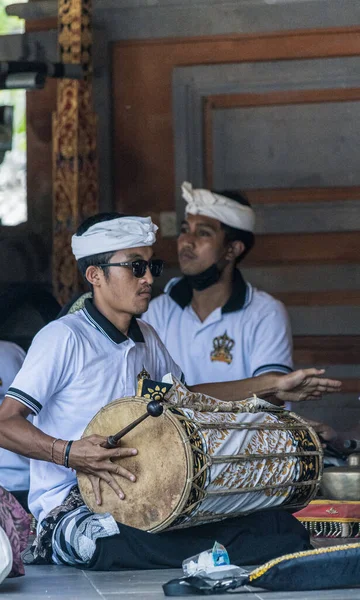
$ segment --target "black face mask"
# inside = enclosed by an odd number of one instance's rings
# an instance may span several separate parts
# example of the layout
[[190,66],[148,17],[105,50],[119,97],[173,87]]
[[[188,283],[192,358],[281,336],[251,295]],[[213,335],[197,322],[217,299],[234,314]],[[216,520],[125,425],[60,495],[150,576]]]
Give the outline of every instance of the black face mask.
[[219,281],[221,275],[221,271],[215,263],[201,273],[194,275],[186,275],[185,278],[189,284],[191,288],[197,291],[202,291],[208,288],[213,285]]

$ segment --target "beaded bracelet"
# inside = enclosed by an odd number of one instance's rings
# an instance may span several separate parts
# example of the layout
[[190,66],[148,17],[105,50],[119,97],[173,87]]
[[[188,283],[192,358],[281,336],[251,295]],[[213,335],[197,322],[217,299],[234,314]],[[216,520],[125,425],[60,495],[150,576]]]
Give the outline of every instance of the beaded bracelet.
[[67,443],[64,455],[64,465],[67,469],[69,466],[69,456],[72,444],[73,444],[73,442],[72,440]]

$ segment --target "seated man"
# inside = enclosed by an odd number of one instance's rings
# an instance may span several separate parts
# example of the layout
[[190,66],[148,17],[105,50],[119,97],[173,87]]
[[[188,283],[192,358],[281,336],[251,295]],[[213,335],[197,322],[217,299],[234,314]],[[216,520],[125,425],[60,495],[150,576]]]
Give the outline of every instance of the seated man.
[[183,183],[182,192],[186,205],[185,215],[178,239],[178,258],[183,277],[173,279],[167,284],[164,295],[151,300],[148,311],[141,317],[154,327],[173,358],[182,369],[189,385],[207,382],[219,382],[249,378],[266,373],[288,373],[292,371],[292,336],[288,316],[282,303],[244,280],[238,266],[254,245],[255,215],[246,198],[237,194],[213,192],[201,189],[193,189],[190,183]]
[[[114,399],[135,394],[138,374],[145,368],[152,380],[159,380],[170,371],[179,379],[183,375],[151,326],[133,316],[146,311],[150,300],[153,278],[161,273],[162,261],[154,259],[152,247],[157,229],[150,218],[128,217],[112,213],[90,217],[72,238],[72,246],[79,268],[93,288],[93,300],[86,299],[84,308],[47,325],[36,336],[21,369],[11,386],[0,410],[0,445],[31,458],[30,509],[40,523],[31,561],[60,563],[94,569],[179,567],[184,558],[207,548],[210,540],[217,539],[226,545],[235,562],[257,563],[282,553],[309,548],[309,542],[304,530],[290,514],[276,510],[189,529],[152,534],[119,524],[108,514],[92,513],[84,504],[76,484],[76,471],[85,473],[90,479],[97,503],[101,505],[101,486],[108,485],[122,501],[124,495],[113,474],[137,483],[135,475],[111,459],[136,456],[136,448],[105,449],[106,438],[97,434],[79,440],[88,423],[99,409]],[[249,381],[221,385],[225,396],[241,398],[257,385],[259,391],[286,399],[303,399],[338,389],[340,382],[318,378],[318,370],[311,369],[283,376],[263,376]],[[211,386],[204,384],[191,389],[211,394]],[[34,425],[25,419],[31,412],[35,415]]]
[[[0,448],[0,486],[13,493],[23,507],[27,509],[27,499],[29,487],[29,459]],[[25,353],[23,349],[14,343],[6,341],[0,341],[0,404],[2,403],[9,387],[22,365],[25,357]]]

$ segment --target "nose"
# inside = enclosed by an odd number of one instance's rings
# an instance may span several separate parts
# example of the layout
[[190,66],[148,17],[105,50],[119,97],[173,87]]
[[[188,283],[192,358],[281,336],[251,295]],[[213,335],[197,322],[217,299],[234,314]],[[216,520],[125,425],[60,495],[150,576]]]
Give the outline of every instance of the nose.
[[152,275],[148,264],[147,267],[144,277],[143,275],[143,279],[149,284],[147,285],[152,285],[154,280],[153,275]]
[[178,239],[178,246],[185,247],[189,247],[193,248],[195,245],[195,234],[191,232],[187,232],[181,234]]

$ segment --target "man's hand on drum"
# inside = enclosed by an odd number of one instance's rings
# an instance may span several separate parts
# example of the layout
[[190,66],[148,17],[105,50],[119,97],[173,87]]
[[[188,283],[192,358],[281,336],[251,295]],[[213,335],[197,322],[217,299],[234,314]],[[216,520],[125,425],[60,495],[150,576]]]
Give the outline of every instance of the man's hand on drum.
[[323,443],[324,449],[327,445],[327,443],[331,443],[336,441],[338,436],[337,432],[329,425],[306,418],[306,422],[314,429],[320,438]]
[[118,462],[113,462],[114,460],[133,456],[137,454],[136,448],[128,448],[120,447],[113,449],[104,448],[107,438],[99,435],[92,435],[73,442],[69,457],[69,466],[79,472],[86,473],[91,482],[96,502],[100,506],[102,502],[100,480],[104,481],[111,487],[122,501],[125,497],[124,493],[114,476],[117,475],[133,482],[137,481],[135,475],[123,467]]
[[277,398],[283,401],[295,402],[299,402],[307,400],[318,400],[324,394],[338,392],[341,388],[341,381],[329,379],[321,376],[326,372],[322,369],[309,368],[295,371],[287,375],[279,376],[275,394]]

